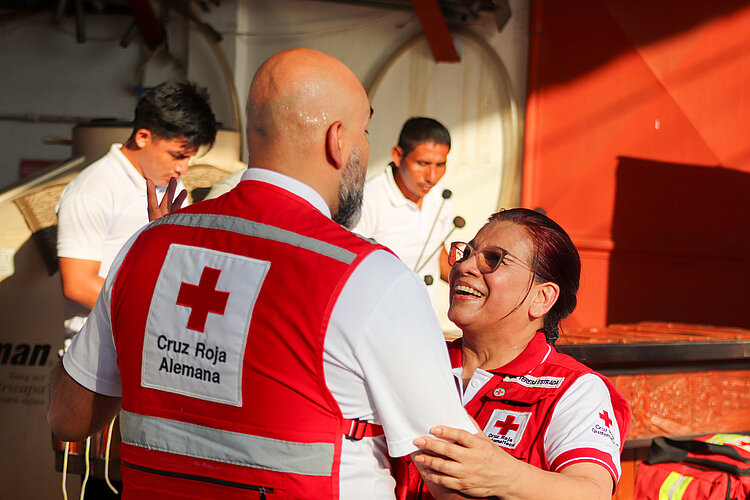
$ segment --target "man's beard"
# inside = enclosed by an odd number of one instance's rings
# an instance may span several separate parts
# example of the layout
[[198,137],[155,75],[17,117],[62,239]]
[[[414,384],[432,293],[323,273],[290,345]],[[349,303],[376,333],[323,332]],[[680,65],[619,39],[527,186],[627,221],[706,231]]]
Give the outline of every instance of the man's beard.
[[339,207],[337,213],[331,218],[336,222],[350,230],[358,223],[361,216],[361,212],[366,171],[360,164],[360,151],[355,146],[351,153],[338,190]]

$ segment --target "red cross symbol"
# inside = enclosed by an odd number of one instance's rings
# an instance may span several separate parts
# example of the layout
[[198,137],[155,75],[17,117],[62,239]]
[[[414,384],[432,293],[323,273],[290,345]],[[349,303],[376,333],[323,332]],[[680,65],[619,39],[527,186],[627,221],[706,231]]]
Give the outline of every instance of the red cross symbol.
[[221,270],[208,267],[204,267],[200,280],[198,285],[183,282],[180,288],[176,304],[183,306],[190,307],[191,311],[186,328],[200,332],[204,332],[205,324],[209,313],[213,313],[223,315],[230,293],[216,290],[216,286]]
[[507,415],[505,421],[497,420],[494,427],[499,427],[500,431],[499,431],[502,436],[506,435],[510,430],[515,431],[520,428],[519,424],[514,424],[515,416],[511,415]]
[[607,410],[602,410],[604,411],[600,412],[599,416],[604,422],[606,427],[609,428],[612,423],[612,421],[608,414]]

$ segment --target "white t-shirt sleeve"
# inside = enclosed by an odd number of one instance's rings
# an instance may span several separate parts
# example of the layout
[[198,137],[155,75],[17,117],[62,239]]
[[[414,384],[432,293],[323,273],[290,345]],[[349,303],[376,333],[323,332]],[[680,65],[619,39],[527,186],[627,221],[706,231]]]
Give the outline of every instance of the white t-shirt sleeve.
[[128,251],[141,231],[137,231],[128,241],[120,251],[111,266],[102,289],[92,310],[82,328],[73,338],[71,343],[62,360],[66,372],[81,385],[94,392],[113,397],[121,397],[121,385],[119,368],[117,364],[117,355],[112,331],[110,309],[113,282]]
[[57,248],[59,257],[64,257],[98,261],[102,261],[104,252],[105,238],[109,229],[110,215],[107,209],[96,196],[77,193],[68,196],[64,193],[61,199],[58,214],[58,237]]
[[571,385],[556,405],[544,438],[545,453],[552,471],[559,471],[573,463],[588,462],[600,464],[610,472],[615,483],[619,478],[621,472],[620,463],[620,435],[619,424],[616,419],[609,391],[603,381],[595,374],[590,373],[582,376]]
[[334,308],[325,343],[326,376],[328,383],[346,418],[362,418],[384,426],[389,455],[399,457],[418,450],[411,442],[417,437],[429,434],[429,429],[439,424],[460,428],[473,433],[477,430],[461,405],[451,371],[445,342],[425,289],[418,276],[391,254],[384,251],[376,251],[363,260],[346,283]]

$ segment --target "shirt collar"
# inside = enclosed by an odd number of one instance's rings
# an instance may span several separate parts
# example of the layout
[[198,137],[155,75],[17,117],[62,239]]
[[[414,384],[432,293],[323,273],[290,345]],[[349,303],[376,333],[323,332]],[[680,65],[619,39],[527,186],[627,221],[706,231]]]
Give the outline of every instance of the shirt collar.
[[145,179],[126,156],[122,152],[122,144],[116,143],[111,145],[109,153],[117,162],[120,165],[127,176],[136,188],[140,191],[142,190],[145,197]]
[[330,209],[320,194],[309,186],[293,178],[275,171],[255,167],[251,167],[246,170],[242,176],[241,181],[250,180],[268,183],[290,192],[295,195],[307,201],[327,217],[331,218]]
[[386,189],[388,197],[393,206],[399,207],[400,206],[411,205],[416,207],[416,203],[413,202],[405,197],[396,183],[394,176],[395,169],[390,164],[385,167]]
[[[123,154],[122,149],[123,145],[119,143],[111,144],[110,153],[112,156],[122,168],[126,175],[132,183],[134,188],[140,193],[143,198],[147,197],[145,178],[143,176],[135,167],[129,159]],[[167,186],[156,186],[156,193],[160,200],[164,193],[166,192]]]
[[[526,375],[539,365],[544,362],[552,351],[552,347],[547,344],[545,334],[538,330],[524,350],[514,359],[505,365],[495,369],[487,370],[489,372],[496,374],[502,374],[516,376]],[[453,366],[461,366],[461,343],[457,341],[450,344],[449,350]]]
[[[407,206],[407,205],[419,209],[416,203],[410,200],[405,197],[396,183],[394,175],[395,175],[395,168],[390,164],[385,167],[386,190],[389,200],[394,207]],[[442,179],[432,187],[428,193],[423,196],[421,208],[424,209],[427,203],[436,203],[435,201],[431,201],[436,195],[436,193],[442,193]]]
[[513,360],[501,367],[489,371],[496,374],[500,373],[515,376],[522,376],[532,371],[535,367],[544,362],[553,349],[547,344],[545,334],[538,330],[524,350]]

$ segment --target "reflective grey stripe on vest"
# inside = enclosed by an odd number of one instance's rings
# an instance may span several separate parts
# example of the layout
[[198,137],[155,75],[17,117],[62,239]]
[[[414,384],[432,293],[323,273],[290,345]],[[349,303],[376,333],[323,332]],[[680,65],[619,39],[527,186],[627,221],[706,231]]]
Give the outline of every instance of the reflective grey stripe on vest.
[[210,214],[177,213],[154,221],[151,226],[166,224],[224,230],[240,234],[262,238],[289,244],[297,247],[306,249],[348,264],[354,261],[356,254],[352,252],[334,245],[290,231],[265,224],[233,216]]
[[151,416],[145,416],[121,410],[120,415],[121,439],[123,443],[135,446],[208,460],[280,472],[314,476],[331,476],[334,454],[334,445],[330,443],[303,443],[280,440],[244,434]]

